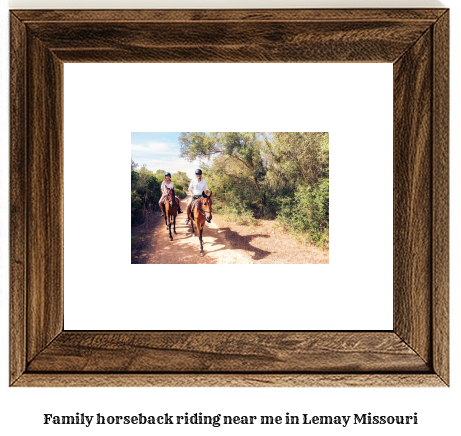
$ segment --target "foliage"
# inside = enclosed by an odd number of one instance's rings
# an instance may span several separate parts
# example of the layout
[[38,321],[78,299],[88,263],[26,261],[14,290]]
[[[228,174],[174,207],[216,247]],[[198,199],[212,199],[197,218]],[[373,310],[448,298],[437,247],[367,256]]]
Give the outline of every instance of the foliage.
[[278,184],[282,183],[291,189],[299,184],[315,185],[321,177],[329,176],[329,145],[328,134],[324,133],[298,132],[283,132],[281,133],[272,133],[270,136],[266,136],[266,148],[268,155],[267,160],[270,166],[271,180],[272,184]]
[[180,137],[181,156],[190,161],[197,159],[203,159],[204,177],[214,194],[214,204],[216,209],[239,221],[249,222],[255,218],[276,218],[288,229],[319,245],[328,246],[329,218],[328,208],[329,194],[329,142],[328,133],[310,132],[212,132],[208,134],[203,132],[183,132]]
[[190,161],[200,158],[209,160],[213,158],[213,167],[222,175],[237,179],[243,176],[250,181],[256,190],[260,192],[260,182],[264,178],[265,172],[264,166],[260,154],[260,148],[262,144],[262,138],[260,134],[253,132],[234,132],[212,133],[209,134],[192,132],[194,133],[182,133],[179,139],[181,148],[181,156]]
[[139,169],[139,165],[132,160],[131,161],[131,219],[132,225],[142,222],[146,219],[147,214],[158,208],[158,202],[160,198],[160,184],[154,175],[145,165]]
[[328,246],[329,240],[329,178],[322,178],[316,186],[306,185],[299,185],[296,189],[293,197],[279,198],[280,206],[278,212],[278,218],[284,227],[302,236],[306,241],[315,243],[321,246]]
[[178,171],[177,173],[172,174],[172,180],[174,181],[175,185],[179,184],[186,188],[186,191],[191,181],[191,179],[187,176],[185,172]]
[[172,180],[175,186],[175,192],[177,196],[181,199],[185,198],[187,194],[187,190],[191,180],[186,174],[187,173],[179,171],[176,173],[172,174],[171,180]]
[[165,179],[165,175],[166,171],[164,170],[160,170],[160,169],[156,171],[155,176],[156,177],[158,181],[162,182]]

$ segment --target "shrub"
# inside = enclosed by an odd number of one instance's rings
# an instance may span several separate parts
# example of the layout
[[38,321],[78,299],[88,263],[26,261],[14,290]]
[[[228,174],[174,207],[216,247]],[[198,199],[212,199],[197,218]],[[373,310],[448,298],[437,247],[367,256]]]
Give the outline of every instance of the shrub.
[[140,215],[143,208],[143,202],[139,194],[134,190],[132,190],[131,193],[131,221],[132,225],[138,220]]
[[175,187],[175,193],[178,198],[182,199],[186,197],[186,194],[183,189]]
[[282,225],[289,230],[301,233],[307,241],[315,243],[320,246],[324,246],[328,247],[329,243],[329,179],[325,178],[320,180],[316,186],[312,187],[310,185],[297,187],[292,197],[280,198],[277,216]]
[[186,197],[186,195],[184,187],[182,183],[177,181],[178,180],[171,178],[173,179],[171,179],[174,184],[175,188],[175,192],[176,196],[182,199]]
[[158,208],[158,201],[160,197],[160,185],[153,173],[144,166],[138,170],[138,165],[132,161],[131,168],[131,225],[139,224],[146,218],[147,214]]

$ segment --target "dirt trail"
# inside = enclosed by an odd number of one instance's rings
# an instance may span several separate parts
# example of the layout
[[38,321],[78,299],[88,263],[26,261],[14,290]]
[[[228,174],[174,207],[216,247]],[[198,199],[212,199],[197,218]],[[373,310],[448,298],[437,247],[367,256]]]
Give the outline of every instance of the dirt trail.
[[173,235],[173,241],[170,241],[168,232],[165,228],[164,218],[158,217],[155,227],[144,233],[142,248],[132,253],[132,263],[167,264],[285,264],[328,263],[328,251],[309,246],[302,246],[289,235],[275,226],[273,221],[259,220],[257,226],[240,225],[227,221],[217,214],[213,213],[212,223],[206,223],[203,232],[204,257],[200,257],[200,244],[198,236],[193,236],[190,224],[185,225],[187,199],[181,202],[181,208],[185,213],[177,215],[176,224],[177,235]]
[[231,249],[230,244],[225,238],[217,224],[213,222],[205,224],[202,236],[205,255],[200,257],[200,244],[195,227],[195,237],[192,233],[190,224],[185,225],[187,199],[181,202],[181,208],[185,213],[177,215],[176,224],[176,229],[177,235],[174,235],[172,228],[173,242],[169,238],[169,233],[165,226],[164,218],[159,219],[148,244],[150,247],[148,259],[145,263],[158,264],[182,264],[186,263],[201,264],[232,264],[251,263],[251,258],[241,249]]

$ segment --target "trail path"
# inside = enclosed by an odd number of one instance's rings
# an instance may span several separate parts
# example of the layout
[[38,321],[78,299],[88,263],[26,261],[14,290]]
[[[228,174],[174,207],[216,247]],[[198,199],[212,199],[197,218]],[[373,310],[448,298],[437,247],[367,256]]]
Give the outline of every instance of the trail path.
[[154,227],[143,235],[144,240],[141,248],[132,252],[132,263],[167,264],[266,264],[283,264],[328,263],[328,250],[323,251],[315,247],[303,247],[290,236],[275,226],[272,221],[260,220],[258,226],[239,225],[225,220],[217,214],[213,213],[212,223],[206,223],[203,231],[204,257],[200,256],[200,244],[198,236],[193,236],[190,224],[185,225],[187,199],[181,202],[181,209],[185,212],[176,218],[176,229],[177,235],[173,235],[173,241],[170,241],[163,217],[158,219]]

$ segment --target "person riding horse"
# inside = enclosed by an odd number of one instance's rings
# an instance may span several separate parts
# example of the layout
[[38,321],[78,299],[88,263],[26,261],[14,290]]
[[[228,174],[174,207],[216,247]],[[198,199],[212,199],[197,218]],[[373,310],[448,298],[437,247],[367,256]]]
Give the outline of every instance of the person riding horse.
[[186,214],[187,220],[186,218],[185,224],[189,224],[190,210],[191,205],[192,201],[197,199],[201,197],[203,192],[210,191],[205,180],[202,180],[202,173],[201,169],[195,170],[196,180],[192,180],[188,188],[188,192],[191,196],[188,201]]
[[[159,206],[162,212],[163,217],[165,213],[164,209],[163,204],[167,196],[167,190],[166,188],[172,189],[174,188],[174,184],[171,180],[171,175],[168,171],[165,174],[165,179],[162,183],[160,188],[162,193],[162,195],[159,201]],[[176,201],[178,205],[178,213],[183,213],[183,212],[180,208],[180,201],[178,197],[176,197]]]

